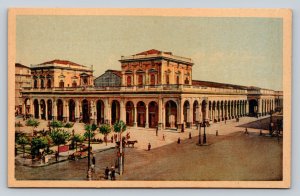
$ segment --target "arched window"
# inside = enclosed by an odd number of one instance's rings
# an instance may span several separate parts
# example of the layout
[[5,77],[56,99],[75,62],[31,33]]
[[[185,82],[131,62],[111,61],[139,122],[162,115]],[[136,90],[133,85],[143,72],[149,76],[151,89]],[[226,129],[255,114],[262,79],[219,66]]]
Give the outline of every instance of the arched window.
[[64,88],[64,81],[62,80],[60,80],[59,85],[60,88]]
[[143,75],[139,75],[138,78],[138,85],[141,86],[143,85]]
[[153,74],[151,74],[150,79],[150,85],[155,85],[155,75]]
[[41,88],[44,88],[44,79],[41,79]]
[[48,79],[47,82],[47,88],[51,88],[51,79]]
[[188,76],[185,80],[185,84],[189,84],[189,81]]
[[72,84],[72,87],[77,87],[77,84],[75,80],[74,80]]
[[87,85],[88,83],[88,79],[85,77],[83,80],[84,85]]
[[168,73],[166,76],[166,84],[170,84],[169,75]]
[[176,83],[179,84],[180,82],[180,80],[179,82],[180,78],[178,74],[176,78]]
[[127,86],[131,86],[132,84],[131,76],[127,76]]
[[37,81],[38,80],[34,79],[34,88],[38,88],[37,85]]

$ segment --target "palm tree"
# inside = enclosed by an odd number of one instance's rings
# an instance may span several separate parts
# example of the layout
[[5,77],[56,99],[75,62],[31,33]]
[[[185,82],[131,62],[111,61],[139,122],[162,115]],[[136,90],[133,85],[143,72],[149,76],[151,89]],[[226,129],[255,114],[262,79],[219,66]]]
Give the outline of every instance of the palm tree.
[[22,135],[18,137],[16,141],[18,145],[21,145],[23,150],[23,159],[25,156],[25,146],[30,143],[29,142],[28,138],[24,135]]
[[111,129],[109,125],[105,124],[99,127],[99,129],[100,133],[103,134],[106,139],[105,140],[106,146],[107,144],[107,136],[111,131]]
[[32,132],[32,137],[33,135],[34,129],[39,126],[40,122],[38,120],[31,118],[32,119],[28,119],[26,122],[26,126],[30,126],[33,127]]
[[91,124],[86,124],[85,126],[85,130],[86,132],[84,134],[85,138],[88,138],[88,171],[90,168],[90,140],[92,136],[93,138],[95,134],[94,132],[97,128],[98,127],[94,124],[90,125]]
[[117,121],[114,125],[114,132],[119,133],[119,137],[120,145],[119,144],[120,152],[121,156],[119,158],[120,162],[119,163],[119,169],[120,175],[122,175],[124,167],[124,155],[122,151],[123,151],[123,147],[122,132],[126,131],[126,124],[121,120],[122,121]]
[[52,141],[56,146],[57,144],[58,150],[57,149],[58,156],[59,158],[59,146],[66,143],[69,139],[70,137],[70,133],[69,133],[62,129],[55,129],[57,130],[53,130],[50,134],[50,138],[51,136]]
[[84,141],[85,137],[79,134],[75,134],[72,138],[73,142],[75,142],[76,150],[77,152],[77,142],[82,143]]

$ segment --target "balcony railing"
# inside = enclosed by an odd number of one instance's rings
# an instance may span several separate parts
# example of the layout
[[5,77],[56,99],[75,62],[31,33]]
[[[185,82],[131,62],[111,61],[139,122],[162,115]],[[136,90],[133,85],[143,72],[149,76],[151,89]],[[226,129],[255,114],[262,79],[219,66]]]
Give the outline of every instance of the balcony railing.
[[218,88],[192,85],[172,84],[166,85],[168,84],[163,84],[165,85],[148,85],[126,86],[121,86],[99,87],[92,86],[78,87],[64,87],[62,88],[58,87],[46,88],[40,89],[42,88],[36,88],[26,87],[22,89],[22,92],[57,92],[80,92],[84,91],[89,92],[105,92],[109,91],[110,92],[114,91],[127,92],[134,92],[147,91],[151,92],[164,91],[186,92],[201,93],[205,93],[228,94],[247,94],[247,90],[240,89]]

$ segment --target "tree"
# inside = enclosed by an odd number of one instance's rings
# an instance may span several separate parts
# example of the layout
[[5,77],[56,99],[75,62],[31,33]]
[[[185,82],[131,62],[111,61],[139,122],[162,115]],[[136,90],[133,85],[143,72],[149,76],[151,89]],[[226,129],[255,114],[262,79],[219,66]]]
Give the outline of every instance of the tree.
[[25,147],[28,143],[29,145],[29,141],[28,137],[24,136],[26,135],[22,135],[18,137],[17,136],[16,142],[19,146],[20,144],[23,150],[23,159],[25,156]]
[[75,134],[72,138],[72,141],[75,142],[76,150],[77,152],[77,142],[82,143],[84,141],[85,137],[79,134]]
[[105,139],[105,142],[107,146],[107,136],[111,131],[111,129],[109,125],[105,124],[99,127],[99,129],[100,133],[104,135]]
[[52,141],[58,148],[57,152],[58,154],[58,158],[59,156],[59,146],[66,143],[69,139],[70,137],[70,133],[69,133],[62,129],[57,129],[53,130],[50,134],[50,138],[51,136]]
[[34,158],[34,156],[39,154],[39,150],[42,149],[44,149],[49,143],[48,138],[46,137],[34,137],[33,139],[32,137],[31,144],[31,154]]
[[63,126],[68,129],[69,132],[69,129],[73,127],[75,125],[72,123],[68,122]]
[[56,121],[51,121],[50,126],[51,127],[54,129],[56,128],[60,128],[64,126],[62,122],[60,121],[54,120]]
[[94,132],[98,127],[94,124],[91,125],[87,124],[85,125],[85,129],[86,133],[85,131],[84,136],[86,139],[93,138],[95,137],[95,132]]
[[84,135],[86,139],[87,137],[88,139],[88,172],[90,168],[90,149],[91,151],[90,144],[90,140],[92,136],[93,138],[95,134],[94,132],[97,128],[98,127],[94,124],[90,125],[91,124],[86,124],[85,127],[85,131],[86,131]]
[[117,121],[114,125],[114,132],[119,133],[119,139],[120,137],[119,142],[120,140],[119,151],[121,156],[119,158],[119,169],[120,175],[122,175],[124,166],[124,158],[123,147],[122,132],[126,131],[126,124],[121,120],[122,121]]
[[125,123],[121,120],[122,121],[117,121],[114,125],[114,132],[119,133],[121,133],[127,130],[125,129],[127,128]]
[[32,130],[32,134],[33,136],[34,129],[39,126],[40,122],[38,120],[31,118],[32,119],[28,119],[26,122],[26,126],[30,126],[34,128]]

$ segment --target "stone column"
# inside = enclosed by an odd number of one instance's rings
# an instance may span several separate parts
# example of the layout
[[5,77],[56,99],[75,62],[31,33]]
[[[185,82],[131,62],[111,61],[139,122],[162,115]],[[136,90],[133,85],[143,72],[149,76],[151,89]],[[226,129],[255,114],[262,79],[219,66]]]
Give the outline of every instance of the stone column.
[[148,109],[148,105],[146,105],[146,121],[145,128],[149,128],[149,120]]
[[158,116],[159,114],[158,118],[159,116],[158,123],[160,127],[158,128],[163,129],[163,123],[166,121],[163,121],[163,103],[162,98],[159,98],[158,101],[158,112],[159,112]]
[[68,118],[69,114],[68,116],[69,110],[68,109],[68,105],[67,101],[63,100],[63,119],[64,121],[68,121]]
[[177,124],[183,124],[184,122],[184,112],[183,107],[184,109],[184,103],[180,97],[178,107],[177,111],[178,109],[178,115],[179,119],[176,120],[180,123]]
[[95,118],[96,114],[95,116],[95,105],[93,100],[91,100],[90,103],[90,114],[89,114],[91,119],[91,123],[96,123]]
[[53,100],[53,110],[52,117],[53,115],[53,120],[57,120],[57,101],[55,100]]
[[41,119],[41,107],[40,100],[38,100],[38,112],[39,116],[38,114],[38,119]]
[[48,120],[48,108],[47,101],[45,101],[45,112],[44,110],[45,116],[45,120]]
[[79,120],[80,115],[79,106],[79,102],[77,99],[75,102],[75,119],[77,123]]
[[26,102],[25,104],[23,100],[22,107],[22,114],[25,115],[26,115]]
[[126,109],[125,105],[124,100],[121,100],[120,103],[120,120],[122,120],[126,125]]
[[137,107],[135,104],[134,109],[134,127],[137,127]]
[[258,99],[258,113],[261,113],[262,111],[262,103],[261,99]]
[[187,112],[188,127],[192,127],[193,121],[193,105],[194,104],[190,103],[190,106]]
[[[207,102],[205,108],[205,121],[209,121],[209,112],[210,114],[209,107],[209,102]],[[202,119],[201,120],[202,122]]]

